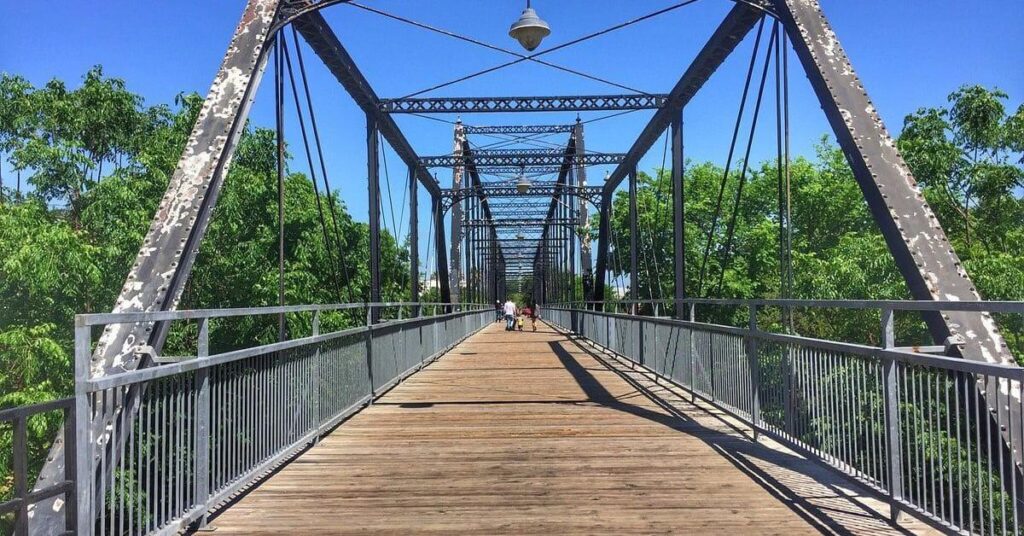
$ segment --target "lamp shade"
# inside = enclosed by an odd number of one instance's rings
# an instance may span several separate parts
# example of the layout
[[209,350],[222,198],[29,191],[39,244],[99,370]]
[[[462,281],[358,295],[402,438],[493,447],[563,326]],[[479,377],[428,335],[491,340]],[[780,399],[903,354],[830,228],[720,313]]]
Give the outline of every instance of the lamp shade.
[[532,185],[528,178],[524,175],[520,175],[520,176],[516,184],[516,188],[519,194],[523,194],[527,193]]
[[527,7],[522,13],[520,17],[510,28],[509,35],[515,39],[528,51],[533,51],[538,47],[543,39],[551,33],[550,28],[546,22],[538,17],[534,9]]

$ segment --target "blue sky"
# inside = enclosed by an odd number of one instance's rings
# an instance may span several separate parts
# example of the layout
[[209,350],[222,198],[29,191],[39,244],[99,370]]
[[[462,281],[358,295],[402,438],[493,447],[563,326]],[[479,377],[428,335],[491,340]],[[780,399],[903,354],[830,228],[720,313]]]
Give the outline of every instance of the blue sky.
[[[102,64],[107,75],[121,77],[150,104],[171,102],[180,91],[206,93],[240,13],[242,1],[177,0],[173,2],[106,0],[101,1],[0,2],[0,71],[20,74],[39,86],[54,76],[75,84],[91,65]],[[947,94],[966,82],[998,87],[1009,93],[1013,108],[1024,99],[1024,13],[1019,0],[940,1],[932,0],[821,0],[825,10],[890,131],[898,133],[904,116],[919,107],[943,105]],[[323,12],[381,97],[401,96],[506,60],[509,56],[445,38],[343,4]],[[583,44],[552,53],[544,59],[650,92],[667,92],[733,3],[726,0],[704,0]],[[366,219],[364,115],[308,51],[306,58],[333,185],[339,189],[356,218]],[[751,47],[749,38],[693,101],[686,114],[686,152],[689,159],[724,161]],[[517,46],[505,33],[524,5],[521,0],[482,1],[478,0],[406,1],[364,0],[366,4],[508,48]],[[474,95],[619,93],[623,91],[528,62],[436,92],[430,96]],[[535,0],[533,5],[554,30],[541,49],[676,3],[672,1]],[[793,154],[811,154],[813,145],[829,129],[796,60],[791,56]],[[640,112],[588,125],[587,149],[606,152],[625,151],[651,114]],[[451,125],[414,117],[399,117],[400,124],[420,156],[451,152]],[[568,123],[576,114],[494,115],[463,116],[469,124]],[[259,126],[273,126],[272,93],[266,83],[254,106],[251,119]],[[769,157],[775,151],[768,121],[753,158]],[[403,178],[397,157],[389,153],[397,212]],[[642,170],[661,165],[660,141],[642,163]],[[290,119],[290,142],[298,144],[296,122]],[[437,171],[441,183],[450,183],[450,172]],[[605,169],[596,169],[589,176],[602,177]],[[300,171],[304,166],[298,158],[291,166]],[[420,220],[426,228],[426,201]],[[604,114],[583,114],[584,120]]]

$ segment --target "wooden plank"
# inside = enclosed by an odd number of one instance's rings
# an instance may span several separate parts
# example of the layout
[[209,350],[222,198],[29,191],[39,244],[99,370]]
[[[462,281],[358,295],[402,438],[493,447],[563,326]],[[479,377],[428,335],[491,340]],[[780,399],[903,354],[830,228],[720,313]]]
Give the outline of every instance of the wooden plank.
[[[885,520],[886,510],[867,499],[858,486],[783,450],[750,442],[735,425],[710,408],[691,405],[681,395],[654,384],[648,376],[574,342],[547,327],[537,332],[507,333],[496,324],[459,345],[440,360],[410,378],[212,519],[218,534],[572,534],[686,533],[798,534],[826,532],[871,533],[896,532]],[[654,400],[644,392],[658,390],[662,400]]]

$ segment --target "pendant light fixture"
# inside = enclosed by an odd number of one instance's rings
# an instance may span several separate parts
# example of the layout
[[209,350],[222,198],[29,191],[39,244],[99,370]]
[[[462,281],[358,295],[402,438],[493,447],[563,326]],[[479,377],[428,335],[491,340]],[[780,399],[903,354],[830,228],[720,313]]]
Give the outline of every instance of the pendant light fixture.
[[544,38],[548,36],[551,32],[549,25],[536,14],[535,10],[531,7],[530,0],[527,0],[527,6],[517,21],[511,25],[509,32],[510,36],[515,39],[528,51],[533,51],[538,47]]

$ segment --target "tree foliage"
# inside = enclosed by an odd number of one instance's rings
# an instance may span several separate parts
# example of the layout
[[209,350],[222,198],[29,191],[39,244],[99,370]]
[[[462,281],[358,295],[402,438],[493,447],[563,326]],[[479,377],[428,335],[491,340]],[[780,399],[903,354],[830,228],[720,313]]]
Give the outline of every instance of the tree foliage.
[[[148,106],[119,79],[108,77],[96,66],[74,90],[56,79],[36,89],[22,77],[0,74],[0,159],[27,179],[23,191],[4,181],[0,194],[0,380],[0,408],[50,400],[69,395],[73,391],[72,343],[74,314],[111,310],[174,169],[203,100],[195,95],[180,95],[173,106]],[[258,306],[277,304],[277,239],[276,144],[274,131],[249,127],[243,134],[181,302],[181,308]],[[287,174],[285,208],[285,275],[288,304],[366,300],[369,279],[365,259],[369,258],[367,225],[354,221],[337,195],[324,199],[339,214],[339,238],[326,247],[312,183],[301,172]],[[384,233],[381,250],[384,299],[398,302],[408,294],[408,255],[395,238]],[[210,334],[213,349],[249,345],[276,337],[276,318],[244,320]],[[33,466],[40,464],[60,418],[48,416],[30,426]],[[171,349],[194,345],[194,325],[175,325],[167,344]],[[9,460],[0,459],[0,501],[10,484]],[[339,256],[337,241],[347,261],[347,277],[332,278]],[[0,453],[10,454],[10,433],[0,433]],[[324,317],[325,328],[348,321],[345,317]]]

